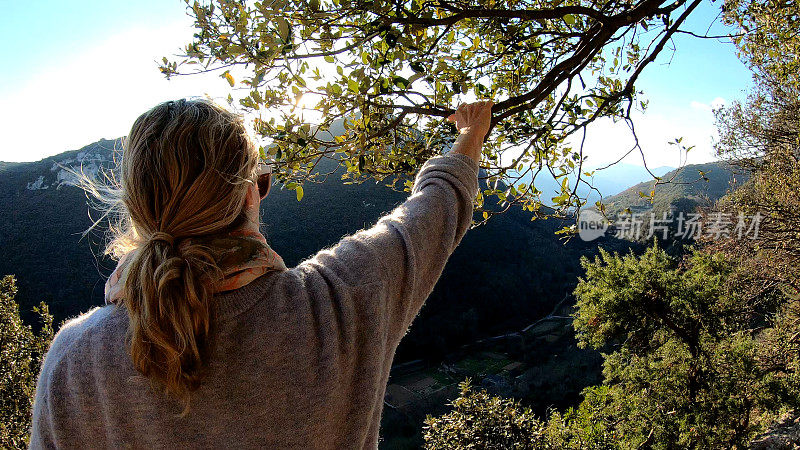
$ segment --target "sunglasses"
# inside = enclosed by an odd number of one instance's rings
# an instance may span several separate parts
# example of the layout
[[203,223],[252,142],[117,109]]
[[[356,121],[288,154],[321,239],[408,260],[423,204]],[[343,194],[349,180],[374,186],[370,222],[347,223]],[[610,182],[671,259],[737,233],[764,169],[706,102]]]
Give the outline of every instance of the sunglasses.
[[269,194],[272,182],[272,166],[269,162],[260,161],[258,165],[258,169],[257,182],[260,197],[262,200]]

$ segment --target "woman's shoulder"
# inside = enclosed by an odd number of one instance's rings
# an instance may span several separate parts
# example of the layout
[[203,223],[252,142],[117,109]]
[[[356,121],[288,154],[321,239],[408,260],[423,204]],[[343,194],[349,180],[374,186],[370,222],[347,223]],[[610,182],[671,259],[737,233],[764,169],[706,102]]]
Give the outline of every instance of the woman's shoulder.
[[101,352],[114,349],[118,343],[123,342],[128,321],[124,308],[114,305],[108,305],[101,307],[96,307],[76,317],[66,320],[55,335],[45,358],[42,368],[42,375],[50,375],[54,372],[75,367],[74,360],[79,359],[86,360],[93,353]]
[[97,333],[101,333],[106,334],[110,332],[119,331],[126,332],[118,329],[123,325],[127,325],[127,315],[124,308],[118,305],[106,305],[101,307],[96,307],[73,318],[67,319],[61,326],[53,341],[54,345],[59,341],[78,342]]

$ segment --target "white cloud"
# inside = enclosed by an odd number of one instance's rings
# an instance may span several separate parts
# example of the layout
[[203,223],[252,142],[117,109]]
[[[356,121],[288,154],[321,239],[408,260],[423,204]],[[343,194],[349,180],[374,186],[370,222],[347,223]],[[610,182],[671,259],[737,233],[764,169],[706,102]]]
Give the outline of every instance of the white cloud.
[[721,97],[717,97],[712,101],[710,105],[712,109],[718,109],[727,105],[727,100]]
[[215,74],[173,78],[170,82],[160,74],[155,61],[175,53],[192,37],[191,23],[181,22],[165,28],[141,28],[124,31],[93,47],[66,64],[53,67],[46,73],[34,74],[27,83],[16,90],[5,90],[0,96],[3,107],[0,111],[0,161],[31,161],[72,149],[76,149],[101,138],[115,138],[125,135],[137,116],[158,103],[167,99],[208,94],[219,97],[227,95],[225,83]]
[[723,107],[728,103],[725,99],[721,97],[717,97],[709,103],[704,103],[696,101],[690,101],[690,107],[697,110],[709,112]]
[[[635,114],[633,120],[641,151],[635,150],[622,160],[627,163],[641,165],[646,164],[650,167],[669,166],[676,167],[683,164],[695,164],[714,160],[713,139],[716,135],[716,129],[710,111],[693,109],[679,116],[675,115],[667,116],[654,110],[651,104],[651,110],[643,114]],[[614,123],[608,118],[591,125],[587,134],[584,154],[588,157],[587,162],[589,167],[600,167],[618,160],[635,145],[635,141],[629,127],[622,121]],[[679,146],[669,144],[682,137],[681,146],[694,148],[687,152],[682,151]]]
[[693,109],[704,111],[709,111],[711,110],[711,106],[707,104],[696,101],[691,101],[689,106]]

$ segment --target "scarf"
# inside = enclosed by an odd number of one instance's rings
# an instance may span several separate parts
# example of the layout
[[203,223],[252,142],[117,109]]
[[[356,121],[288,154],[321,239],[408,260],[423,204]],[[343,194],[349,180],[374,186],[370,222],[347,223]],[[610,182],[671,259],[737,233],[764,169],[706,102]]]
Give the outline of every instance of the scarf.
[[[223,234],[186,237],[177,246],[201,245],[209,249],[223,273],[223,277],[211,286],[214,293],[235,290],[251,282],[265,273],[287,269],[281,257],[269,247],[264,236],[259,232],[259,193],[255,182],[248,191],[245,204],[248,219],[243,226]],[[124,297],[124,286],[130,257],[136,250],[136,248],[121,257],[105,285],[105,304],[120,302]]]

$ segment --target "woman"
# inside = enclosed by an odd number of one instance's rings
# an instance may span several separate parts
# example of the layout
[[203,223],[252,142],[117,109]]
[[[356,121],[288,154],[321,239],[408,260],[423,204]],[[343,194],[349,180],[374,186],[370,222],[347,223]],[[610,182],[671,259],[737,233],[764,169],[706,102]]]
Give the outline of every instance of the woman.
[[410,198],[370,229],[358,232],[289,270],[258,231],[259,203],[269,185],[268,174],[259,175],[258,153],[239,118],[208,102],[179,100],[158,105],[138,118],[125,141],[119,189],[104,197],[122,218],[106,251],[122,258],[106,286],[107,306],[94,309],[66,323],[57,334],[43,364],[35,397],[31,448],[129,447],[134,448],[218,447],[254,448],[376,448],[385,388],[396,347],[438,279],[447,260],[470,225],[482,142],[489,129],[492,102],[463,105],[449,118],[461,132],[449,154],[432,158],[419,170]]

